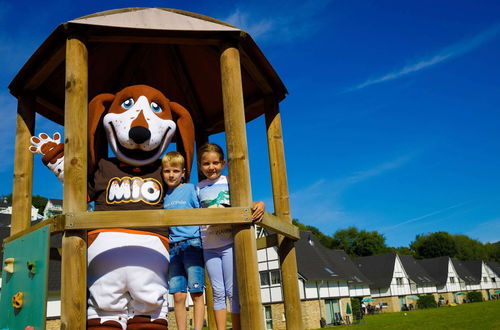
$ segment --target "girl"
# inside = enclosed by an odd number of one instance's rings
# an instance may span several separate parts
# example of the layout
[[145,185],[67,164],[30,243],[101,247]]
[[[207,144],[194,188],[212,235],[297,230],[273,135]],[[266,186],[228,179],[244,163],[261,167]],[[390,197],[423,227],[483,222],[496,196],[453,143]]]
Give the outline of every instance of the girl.
[[[232,329],[240,330],[239,303],[234,262],[232,225],[223,225],[201,226],[201,233],[205,263],[213,290],[214,310],[216,324],[218,330],[226,329],[226,298],[229,299],[231,309]],[[206,178],[196,186],[201,207],[226,207],[230,206],[228,179],[221,173],[225,165],[223,150],[218,145],[207,143],[199,149],[199,169]],[[264,213],[264,202],[255,202],[252,208],[252,220],[260,220]]]

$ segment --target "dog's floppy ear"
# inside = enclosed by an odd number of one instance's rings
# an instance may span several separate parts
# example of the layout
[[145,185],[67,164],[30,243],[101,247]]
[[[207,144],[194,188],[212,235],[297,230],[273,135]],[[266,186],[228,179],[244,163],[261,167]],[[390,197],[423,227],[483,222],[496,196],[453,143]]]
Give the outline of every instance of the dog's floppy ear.
[[102,124],[102,118],[106,111],[114,100],[115,96],[116,95],[103,93],[95,96],[89,104],[88,115],[88,142],[89,160],[88,172],[92,174],[99,158],[105,157],[107,154],[107,150],[106,135]]
[[[181,137],[183,148],[185,152],[186,162],[186,182],[190,182],[190,174],[194,153],[195,130],[191,115],[186,108],[175,102],[170,102],[169,104],[172,112],[176,115],[177,119],[177,127]],[[181,141],[177,141],[178,144]]]

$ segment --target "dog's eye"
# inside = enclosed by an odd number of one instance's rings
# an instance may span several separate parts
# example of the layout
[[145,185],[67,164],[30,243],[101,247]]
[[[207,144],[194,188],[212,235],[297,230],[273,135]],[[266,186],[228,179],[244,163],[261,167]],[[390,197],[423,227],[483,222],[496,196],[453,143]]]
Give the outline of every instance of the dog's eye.
[[158,113],[162,112],[162,109],[160,105],[155,102],[152,102],[151,105],[151,110],[152,108],[153,112]]
[[134,104],[134,102],[133,98],[130,98],[126,100],[121,104],[122,108],[127,109],[127,110],[131,108]]

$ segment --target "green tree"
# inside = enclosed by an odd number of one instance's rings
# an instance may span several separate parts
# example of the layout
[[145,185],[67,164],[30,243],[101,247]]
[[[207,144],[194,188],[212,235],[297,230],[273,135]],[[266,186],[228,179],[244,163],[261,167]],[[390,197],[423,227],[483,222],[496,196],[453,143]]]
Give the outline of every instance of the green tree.
[[465,235],[453,235],[457,251],[455,257],[462,260],[482,260],[487,259],[486,249],[484,244]]
[[486,243],[485,246],[486,260],[489,261],[493,261],[500,262],[500,241],[499,241],[495,243]]
[[36,208],[38,209],[38,213],[41,215],[42,215],[48,199],[44,197],[39,195],[36,195],[32,197],[32,205]]
[[339,230],[333,234],[332,248],[344,250],[348,255],[355,257],[360,256],[368,256],[383,253],[389,251],[385,243],[385,236],[375,231],[369,232],[365,230],[359,230],[355,227],[350,227],[346,229]]
[[313,234],[319,241],[324,247],[331,248],[332,242],[332,238],[326,235],[320,231],[317,227],[301,224],[298,219],[293,219],[292,221],[294,225],[295,225],[302,231],[309,231],[313,233]]
[[420,258],[432,258],[436,257],[445,256],[455,257],[457,253],[457,248],[454,237],[448,233],[444,232],[438,232],[425,235],[417,235],[415,241],[411,243],[410,248],[415,251],[415,257]]

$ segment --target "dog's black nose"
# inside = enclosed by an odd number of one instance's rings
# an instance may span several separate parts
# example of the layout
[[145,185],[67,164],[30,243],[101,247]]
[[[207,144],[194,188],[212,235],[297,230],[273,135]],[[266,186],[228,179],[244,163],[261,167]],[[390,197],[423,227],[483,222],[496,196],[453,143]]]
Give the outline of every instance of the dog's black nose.
[[129,138],[133,140],[136,144],[141,144],[151,138],[151,134],[150,130],[144,127],[140,126],[136,126],[136,127],[131,128],[129,132]]

